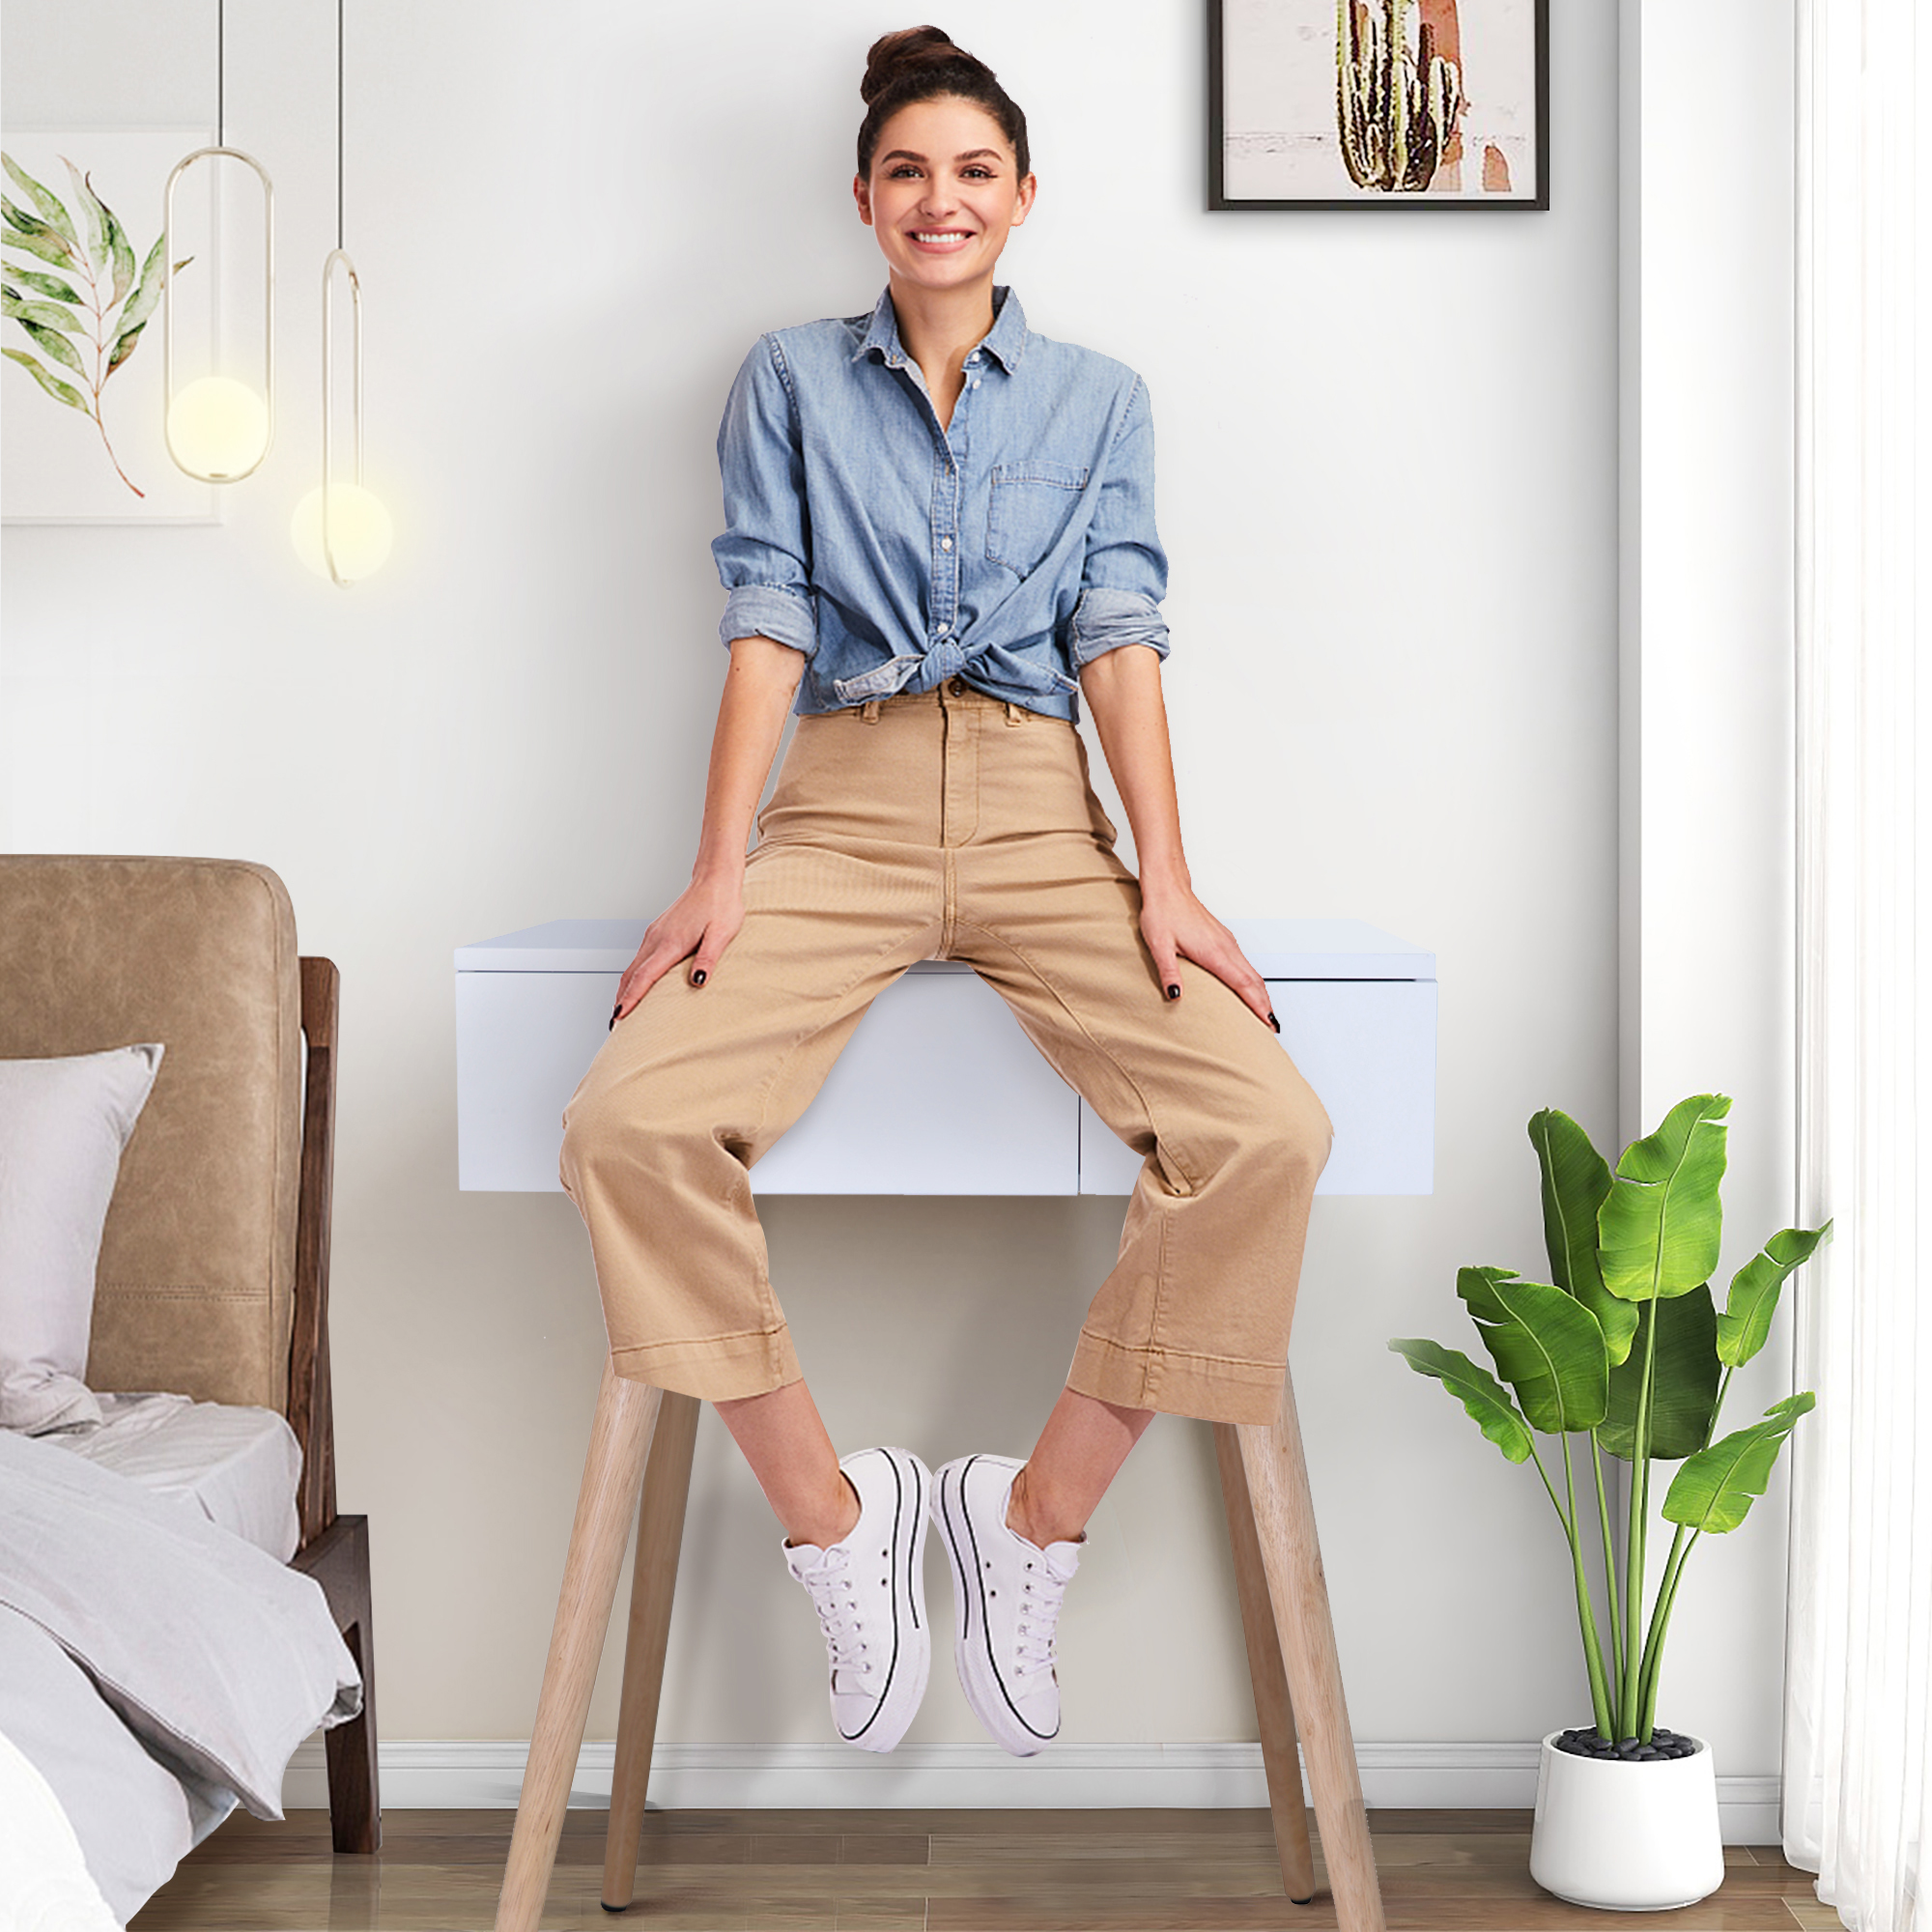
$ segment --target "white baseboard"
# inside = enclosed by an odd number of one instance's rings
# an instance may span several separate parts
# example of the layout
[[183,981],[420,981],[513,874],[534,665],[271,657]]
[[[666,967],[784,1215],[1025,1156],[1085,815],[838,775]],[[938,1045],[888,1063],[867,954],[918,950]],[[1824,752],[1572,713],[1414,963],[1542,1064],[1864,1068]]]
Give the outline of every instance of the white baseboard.
[[[648,1800],[661,1808],[1006,1808],[1255,1807],[1267,1803],[1259,1744],[1059,1745],[1030,1760],[1013,1759],[992,1743],[904,1747],[886,1756],[817,1745],[725,1746],[664,1743],[655,1751]],[[1539,1746],[1532,1744],[1373,1744],[1357,1747],[1361,1782],[1369,1808],[1533,1808]],[[380,1747],[380,1778],[385,1809],[510,1807],[517,1804],[527,1747],[522,1741],[384,1741]],[[1774,1776],[1720,1776],[1717,1779],[1724,1843],[1777,1844],[1779,1781]],[[284,1782],[285,1807],[320,1807],[327,1803],[323,1749],[319,1736],[298,1749]],[[582,1747],[571,1798],[574,1807],[609,1804],[614,1746],[606,1741]]]

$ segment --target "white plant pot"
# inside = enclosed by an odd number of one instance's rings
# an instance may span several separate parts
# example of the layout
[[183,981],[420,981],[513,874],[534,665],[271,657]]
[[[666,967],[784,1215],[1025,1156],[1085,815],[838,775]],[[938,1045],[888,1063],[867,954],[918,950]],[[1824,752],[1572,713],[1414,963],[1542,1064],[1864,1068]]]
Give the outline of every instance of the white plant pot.
[[1559,1750],[1557,1730],[1542,1739],[1529,1872],[1539,1886],[1571,1903],[1611,1910],[1665,1910],[1693,1904],[1719,1888],[1725,1874],[1712,1751],[1707,1741],[1693,1738],[1696,1749],[1685,1758],[1634,1762],[1593,1759]]

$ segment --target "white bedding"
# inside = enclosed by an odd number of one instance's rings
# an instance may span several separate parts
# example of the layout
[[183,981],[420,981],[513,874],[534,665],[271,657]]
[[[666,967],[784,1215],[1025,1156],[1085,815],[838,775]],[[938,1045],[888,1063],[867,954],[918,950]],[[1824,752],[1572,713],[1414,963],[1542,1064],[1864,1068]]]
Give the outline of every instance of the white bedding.
[[127,1476],[158,1494],[189,1497],[210,1520],[241,1536],[281,1563],[294,1556],[299,1540],[296,1500],[302,1458],[297,1437],[283,1416],[269,1408],[195,1402],[176,1394],[97,1394],[102,1419],[99,1424],[38,1437]]
[[[279,1818],[282,1776],[296,1746],[316,1729],[354,1718],[361,1704],[361,1683],[317,1583],[207,1519],[189,1494],[159,1494],[119,1472],[38,1439],[0,1430],[0,1728],[56,1795],[111,1911],[124,1921],[170,1876],[179,1858],[239,1802],[260,1817]],[[53,1839],[43,1845],[46,1872],[9,1872],[10,1883],[59,1878]]]
[[[235,1801],[197,1803],[170,1772],[150,1755],[107,1705],[83,1668],[38,1623],[0,1607],[0,1761],[11,1747],[35,1777],[0,1763],[0,1927],[11,1927],[10,1903],[23,1927],[36,1922],[27,1903],[82,1895],[74,1867],[104,1902],[100,1924],[125,1923],[195,1843],[226,1816]],[[36,1814],[34,1830],[16,1829],[16,1804]],[[39,1816],[43,1804],[57,1814],[58,1830]],[[98,1922],[77,1918],[77,1927]]]
[[0,1734],[0,1925],[12,1932],[117,1932],[119,1923],[94,1880],[59,1799],[29,1759]]

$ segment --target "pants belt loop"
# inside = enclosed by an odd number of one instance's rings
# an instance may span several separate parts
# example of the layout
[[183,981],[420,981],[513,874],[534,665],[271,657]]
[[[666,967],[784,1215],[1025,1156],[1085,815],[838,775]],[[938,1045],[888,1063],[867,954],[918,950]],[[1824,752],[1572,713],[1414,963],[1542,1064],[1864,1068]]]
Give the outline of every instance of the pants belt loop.
[[862,708],[862,722],[868,724],[877,724],[880,716],[881,700],[873,698],[866,701]]
[[1024,725],[1028,716],[1026,709],[1009,700],[1006,702],[1006,722],[1009,726]]

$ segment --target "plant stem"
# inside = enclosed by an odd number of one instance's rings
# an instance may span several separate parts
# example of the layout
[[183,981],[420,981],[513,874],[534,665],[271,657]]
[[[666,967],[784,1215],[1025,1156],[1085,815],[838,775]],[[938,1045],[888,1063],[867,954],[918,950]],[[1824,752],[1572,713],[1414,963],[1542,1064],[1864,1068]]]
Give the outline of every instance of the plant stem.
[[145,499],[145,493],[128,476],[120,464],[109,440],[99,411],[99,395],[98,389],[95,393],[96,409],[94,419],[110,461],[123,481],[137,497]]
[[1701,1531],[1690,1531],[1689,1541],[1685,1541],[1686,1525],[1679,1524],[1661,1588],[1652,1630],[1645,1642],[1642,1674],[1641,1734],[1647,1741],[1652,1732],[1663,1640],[1683,1570]]
[[[1685,1564],[1701,1531],[1690,1531],[1687,1543],[1687,1525],[1679,1524],[1676,1528],[1650,1624],[1644,1639],[1638,1670],[1637,1734],[1647,1742],[1654,1726],[1655,1705],[1661,1674],[1661,1657],[1669,1618]],[[1735,1368],[1734,1363],[1726,1368],[1700,1448],[1708,1448],[1716,1433],[1716,1422]]]
[[[1632,1734],[1649,1742],[1654,1725],[1655,1706],[1661,1675],[1661,1656],[1675,1597],[1689,1554],[1701,1531],[1687,1531],[1687,1525],[1677,1525],[1638,1662],[1635,1723]],[[1708,1448],[1716,1433],[1716,1423],[1736,1364],[1726,1366],[1700,1448]],[[1655,1307],[1652,1303],[1653,1334],[1655,1325]],[[1645,1460],[1646,1502],[1648,1463]]]
[[[1639,1704],[1640,1735],[1647,1740],[1653,1727],[1656,1697],[1661,1677],[1661,1656],[1674,1599],[1686,1561],[1701,1531],[1690,1531],[1687,1543],[1687,1525],[1679,1524],[1676,1529],[1650,1626],[1643,1646],[1639,1671]],[[1728,1365],[1714,1405],[1701,1448],[1708,1448],[1716,1433],[1716,1423],[1735,1367]]]
[[1716,1423],[1736,1366],[1727,1366],[1714,1404],[1711,1419],[1701,1447],[1708,1447],[1716,1433]]
[[1644,1362],[1633,1449],[1633,1473],[1625,1601],[1626,1626],[1631,1634],[1625,1650],[1618,1703],[1616,1742],[1637,1735],[1639,1656],[1634,1633],[1642,1610],[1645,1540],[1647,1518],[1652,1401],[1657,1332],[1657,1281],[1653,1280],[1645,1343]]
[[84,247],[77,251],[76,259],[86,277],[94,322],[92,342],[95,353],[95,376],[89,384],[94,406],[91,415],[111,463],[124,484],[138,497],[145,499],[145,493],[133,483],[120,464],[105,428],[101,393],[107,375],[102,368],[108,352],[105,327],[106,309],[102,302],[99,284]]
[[[1603,1457],[1594,1429],[1591,1433],[1592,1462],[1604,1548],[1604,1565],[1610,1620],[1612,1660],[1617,1678],[1622,1679],[1625,1655],[1618,1593],[1615,1583],[1615,1567],[1606,1492],[1604,1479]],[[1600,1726],[1600,1731],[1607,1738],[1610,1734]]]
[[[1581,1553],[1580,1540],[1576,1530],[1577,1513],[1575,1475],[1569,1435],[1566,1431],[1562,1438],[1567,1489],[1571,1506],[1563,1520],[1572,1554],[1574,1578],[1592,1696],[1593,1713],[1600,1730],[1609,1716],[1609,1681],[1593,1614],[1588,1578]],[[1610,1593],[1614,1611],[1614,1592]]]

